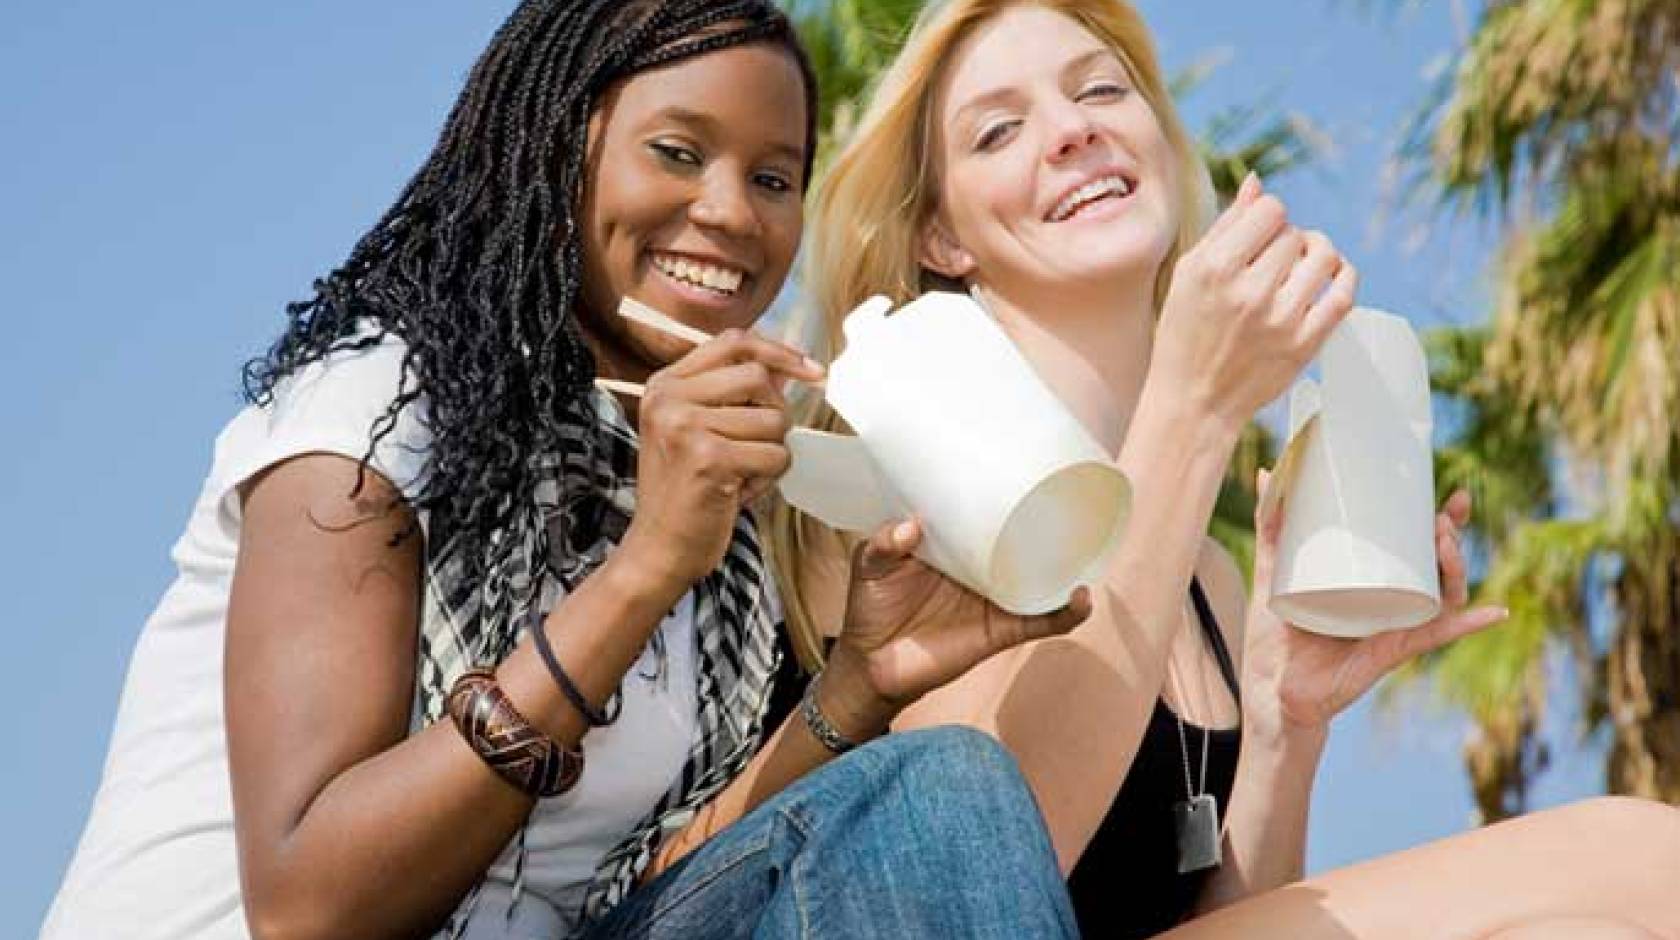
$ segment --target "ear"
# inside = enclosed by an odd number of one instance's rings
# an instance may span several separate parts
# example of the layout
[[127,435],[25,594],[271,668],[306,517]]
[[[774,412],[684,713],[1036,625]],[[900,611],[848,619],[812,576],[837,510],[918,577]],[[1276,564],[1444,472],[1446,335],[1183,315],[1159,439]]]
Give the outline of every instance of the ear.
[[953,280],[962,281],[972,274],[976,266],[974,259],[952,236],[941,220],[935,218],[926,223],[921,234],[920,264],[933,272]]

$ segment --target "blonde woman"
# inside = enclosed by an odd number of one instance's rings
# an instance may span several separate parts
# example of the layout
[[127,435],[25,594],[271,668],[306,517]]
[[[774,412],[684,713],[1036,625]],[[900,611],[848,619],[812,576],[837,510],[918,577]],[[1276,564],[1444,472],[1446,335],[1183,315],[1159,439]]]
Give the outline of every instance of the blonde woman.
[[[1470,505],[1456,494],[1436,522],[1447,610],[1422,627],[1353,643],[1304,634],[1270,616],[1260,592],[1249,603],[1234,564],[1204,533],[1240,428],[1291,381],[1353,304],[1357,274],[1324,236],[1291,226],[1285,207],[1253,178],[1211,227],[1205,174],[1167,96],[1143,21],[1120,0],[955,0],[926,12],[823,187],[812,228],[815,299],[837,353],[840,317],[873,293],[903,302],[931,288],[969,290],[982,300],[1073,413],[1114,453],[1135,486],[1135,513],[1089,619],[1069,634],[997,656],[901,713],[898,728],[958,721],[989,731],[1012,749],[1036,793],[1087,935],[1142,937],[1221,909],[1181,928],[1184,936],[1418,936],[1418,912],[1450,913],[1455,926],[1429,935],[1560,929],[1572,936],[1680,933],[1680,910],[1668,892],[1680,873],[1680,813],[1651,803],[1603,800],[1510,823],[1285,888],[1302,876],[1308,797],[1331,719],[1398,663],[1504,618],[1498,609],[1465,610],[1465,567],[1456,542]],[[820,659],[823,639],[810,625],[834,621],[844,579],[845,543],[813,522],[784,512],[779,524],[790,616],[804,659]],[[1256,586],[1266,586],[1277,520],[1262,520]],[[926,590],[955,609],[976,603],[973,596],[930,578]]]

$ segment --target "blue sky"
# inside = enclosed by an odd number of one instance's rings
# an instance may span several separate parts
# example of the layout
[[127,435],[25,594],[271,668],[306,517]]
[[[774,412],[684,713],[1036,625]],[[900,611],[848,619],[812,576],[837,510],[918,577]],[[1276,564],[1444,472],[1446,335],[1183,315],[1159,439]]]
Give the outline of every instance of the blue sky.
[[[0,936],[33,936],[77,839],[100,769],[132,642],[173,573],[168,556],[205,474],[215,433],[239,406],[239,365],[273,338],[284,302],[302,296],[388,204],[430,145],[468,66],[512,3],[299,1],[263,6],[184,0],[164,5],[61,0],[14,8],[0,37],[0,125],[10,143],[0,150],[0,278],[7,310],[0,356],[0,511],[9,535],[0,546],[7,640],[14,651],[0,736],[10,744],[0,778],[0,827],[10,843],[0,858]],[[1390,217],[1385,168],[1400,124],[1426,93],[1429,71],[1457,42],[1449,4],[1436,0],[1406,14],[1374,13],[1350,0],[1145,0],[1167,63],[1176,69],[1212,53],[1225,62],[1184,105],[1192,127],[1226,104],[1259,101],[1303,115],[1335,142],[1315,167],[1273,183],[1299,223],[1326,230],[1362,267],[1365,302],[1408,315],[1421,326],[1481,319],[1489,235],[1480,225],[1443,219],[1427,230]],[[1463,829],[1471,807],[1459,762],[1462,722],[1416,705],[1375,715],[1366,703],[1340,719],[1319,778],[1308,856],[1316,871]],[[1567,714],[1551,729],[1561,744],[1536,796],[1542,806],[1598,790],[1603,780],[1595,750],[1574,748]]]

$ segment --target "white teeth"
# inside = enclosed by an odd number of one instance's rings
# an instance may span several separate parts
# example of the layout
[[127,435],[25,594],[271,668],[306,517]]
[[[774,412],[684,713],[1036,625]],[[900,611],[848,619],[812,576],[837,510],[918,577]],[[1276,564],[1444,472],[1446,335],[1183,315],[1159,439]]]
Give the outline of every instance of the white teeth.
[[1108,176],[1088,183],[1066,196],[1055,208],[1051,215],[1051,219],[1058,222],[1069,218],[1086,204],[1106,196],[1113,195],[1124,197],[1130,195],[1133,187],[1121,176]]
[[676,279],[724,294],[732,294],[738,290],[745,275],[739,270],[662,255],[653,255],[653,262],[662,272]]

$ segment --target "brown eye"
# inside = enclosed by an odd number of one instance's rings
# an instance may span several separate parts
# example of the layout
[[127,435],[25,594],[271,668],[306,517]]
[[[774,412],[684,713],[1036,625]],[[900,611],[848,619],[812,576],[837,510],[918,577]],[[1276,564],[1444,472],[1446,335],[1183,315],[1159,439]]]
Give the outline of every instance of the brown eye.
[[649,148],[659,155],[663,161],[688,167],[697,168],[703,165],[701,157],[691,149],[677,145],[659,142],[648,143]]
[[761,172],[753,176],[755,184],[768,191],[778,194],[782,194],[792,191],[794,185],[788,178],[780,174],[772,172]]

